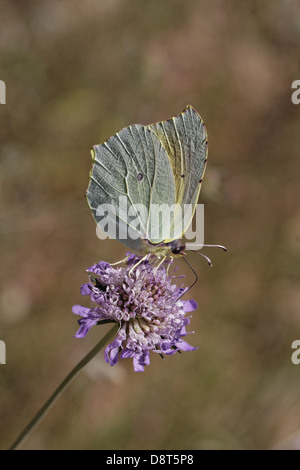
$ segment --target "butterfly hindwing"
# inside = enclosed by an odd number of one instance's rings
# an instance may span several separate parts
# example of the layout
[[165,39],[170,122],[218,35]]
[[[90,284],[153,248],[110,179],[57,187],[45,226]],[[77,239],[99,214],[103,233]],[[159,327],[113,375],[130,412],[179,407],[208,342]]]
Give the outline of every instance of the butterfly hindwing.
[[[103,218],[99,214],[99,206],[109,205],[110,209],[107,216],[116,226],[116,238],[132,249],[139,251],[143,250],[144,240],[148,239],[153,243],[163,242],[164,235],[157,238],[158,230],[154,230],[151,221],[150,207],[154,204],[159,204],[163,201],[167,206],[175,203],[175,188],[172,168],[163,146],[159,139],[146,127],[141,125],[132,125],[122,130],[102,144],[94,146],[92,151],[93,165],[90,175],[90,180],[87,192],[87,199],[94,218],[97,223]],[[120,237],[120,233],[126,235],[129,227],[131,231],[131,237]],[[140,206],[147,209],[139,211]],[[162,225],[165,216],[162,216]],[[154,231],[154,236],[150,234]],[[128,210],[130,215],[128,219]]]

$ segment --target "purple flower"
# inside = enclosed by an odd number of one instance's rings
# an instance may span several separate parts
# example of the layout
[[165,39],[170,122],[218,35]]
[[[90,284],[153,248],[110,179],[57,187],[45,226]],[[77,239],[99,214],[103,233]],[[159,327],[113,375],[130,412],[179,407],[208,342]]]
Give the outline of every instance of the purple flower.
[[82,339],[94,325],[112,322],[119,322],[119,329],[115,339],[105,348],[105,361],[111,365],[115,365],[119,359],[133,358],[134,371],[144,371],[144,366],[150,363],[150,351],[165,355],[170,355],[180,350],[189,351],[197,349],[191,346],[181,338],[187,336],[186,327],[191,320],[185,314],[196,309],[198,304],[193,300],[186,301],[179,299],[186,290],[171,282],[173,276],[169,277],[165,268],[161,266],[158,270],[150,264],[148,260],[142,262],[137,266],[131,269],[139,260],[135,255],[131,254],[124,267],[113,268],[109,263],[102,261],[94,265],[87,270],[90,276],[90,282],[81,286],[81,294],[90,296],[92,303],[92,308],[77,305],[73,305],[72,312],[83,317],[78,320],[80,327],[75,336]]

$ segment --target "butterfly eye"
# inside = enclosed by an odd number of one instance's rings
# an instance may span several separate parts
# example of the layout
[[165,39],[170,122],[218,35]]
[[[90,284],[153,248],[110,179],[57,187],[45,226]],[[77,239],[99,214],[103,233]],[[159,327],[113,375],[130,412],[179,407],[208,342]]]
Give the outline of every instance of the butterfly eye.
[[184,251],[185,247],[184,243],[183,245],[179,240],[173,240],[170,244],[171,250],[173,254],[180,254]]
[[137,176],[137,180],[140,181],[143,179],[144,175],[141,173],[140,172]]

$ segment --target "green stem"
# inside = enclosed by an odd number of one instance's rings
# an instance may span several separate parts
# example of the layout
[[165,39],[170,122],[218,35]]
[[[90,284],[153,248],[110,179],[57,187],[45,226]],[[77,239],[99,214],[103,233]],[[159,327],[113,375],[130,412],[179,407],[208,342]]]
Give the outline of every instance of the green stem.
[[44,415],[48,412],[55,402],[65,389],[81,370],[102,348],[117,331],[119,326],[118,322],[111,329],[81,361],[76,365],[60,384],[53,393],[23,430],[18,437],[10,447],[9,450],[14,450],[25,440],[32,431],[36,425],[40,422]]

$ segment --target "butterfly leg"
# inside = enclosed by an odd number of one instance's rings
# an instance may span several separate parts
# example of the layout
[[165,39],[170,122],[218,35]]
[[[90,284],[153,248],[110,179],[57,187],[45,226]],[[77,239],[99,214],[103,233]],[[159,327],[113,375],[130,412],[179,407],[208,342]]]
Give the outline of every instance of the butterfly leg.
[[173,262],[173,258],[174,259],[171,255],[170,258],[170,262],[168,264],[166,272],[167,272],[167,275],[169,275],[169,272],[170,266]]
[[129,257],[129,255],[127,256],[123,259],[119,261],[114,263],[110,263],[111,266],[115,266],[116,265],[121,264],[127,261]]
[[147,259],[148,259],[148,256],[150,255],[147,254],[136,263],[134,265],[129,271],[128,275],[130,276],[133,270],[141,263]]
[[[155,276],[160,266],[162,265],[166,258],[166,255],[163,255],[162,257],[162,261],[161,259],[160,261],[157,267],[156,266],[155,274]],[[159,258],[160,260],[160,257]]]

